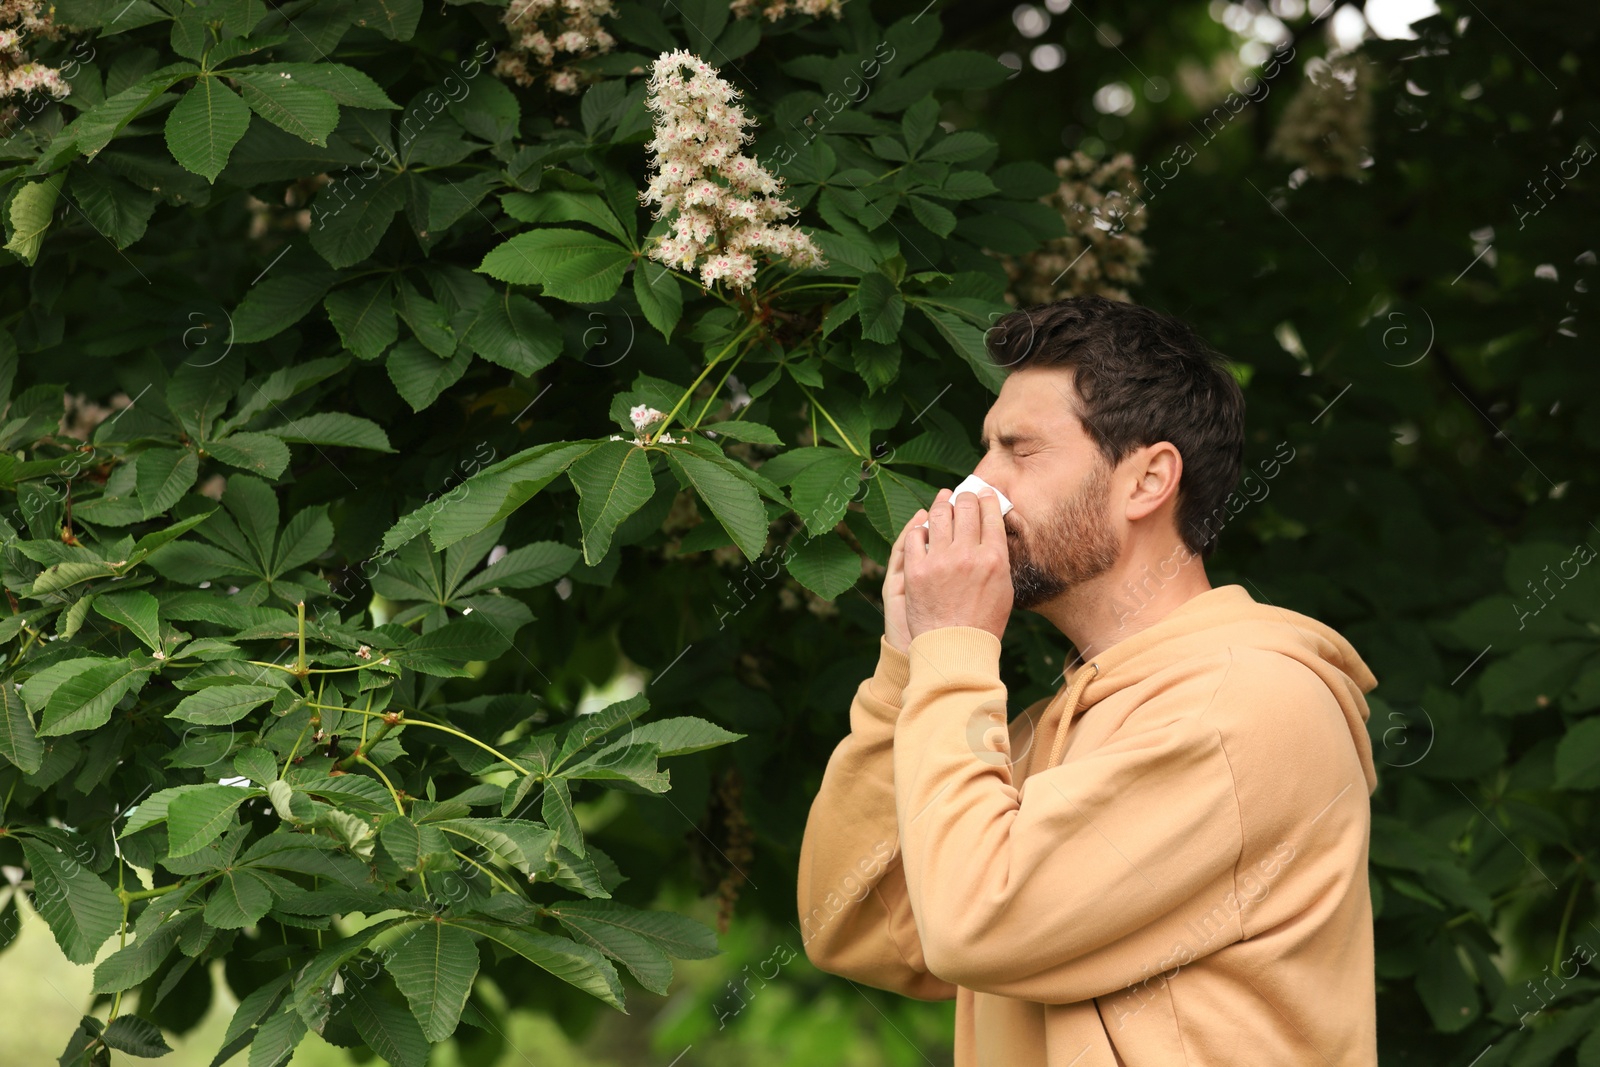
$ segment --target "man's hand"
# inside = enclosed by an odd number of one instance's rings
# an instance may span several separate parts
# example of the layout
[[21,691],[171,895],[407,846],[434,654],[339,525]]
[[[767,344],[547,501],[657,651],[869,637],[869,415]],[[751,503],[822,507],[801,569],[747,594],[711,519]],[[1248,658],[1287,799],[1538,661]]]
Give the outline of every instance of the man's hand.
[[893,546],[882,591],[885,620],[885,636],[889,644],[903,653],[908,653],[911,637],[907,616],[906,587],[904,570],[905,548],[911,531],[925,516],[920,510],[904,527]]
[[[950,489],[941,489],[929,514],[919,510],[897,541],[895,549],[904,583],[907,628],[911,639],[927,631],[950,626],[968,626],[983,629],[1002,639],[1012,609],[1014,593],[1010,578],[1009,547],[998,499],[993,490],[986,487],[975,496],[964,493],[952,506]],[[891,577],[886,583],[886,621],[889,617],[887,594],[897,560],[891,558]],[[928,517],[930,526],[925,531],[919,524]]]

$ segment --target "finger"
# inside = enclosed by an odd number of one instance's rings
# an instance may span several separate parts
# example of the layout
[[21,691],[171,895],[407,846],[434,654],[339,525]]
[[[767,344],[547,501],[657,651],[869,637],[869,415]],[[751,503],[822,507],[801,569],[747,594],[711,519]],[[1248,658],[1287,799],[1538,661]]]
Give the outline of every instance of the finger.
[[892,548],[888,571],[891,576],[904,566],[905,548],[913,530],[919,528],[919,524],[926,516],[925,510],[918,510],[903,528]]
[[980,502],[973,493],[963,493],[952,502],[954,516],[953,541],[962,544],[979,544],[980,524]]
[[994,490],[986,488],[979,493],[980,521],[980,543],[988,544],[997,540],[1002,547],[1006,545],[1004,522],[1001,513],[998,497]]
[[953,492],[947,488],[939,491],[930,510],[928,543],[944,545],[952,541],[953,531],[954,512],[949,502]]

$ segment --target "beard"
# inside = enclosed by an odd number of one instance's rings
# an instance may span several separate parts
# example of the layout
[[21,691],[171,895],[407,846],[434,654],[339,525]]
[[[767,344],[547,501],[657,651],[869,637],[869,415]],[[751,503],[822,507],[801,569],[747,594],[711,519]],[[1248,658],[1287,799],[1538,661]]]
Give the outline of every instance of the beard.
[[1122,549],[1105,515],[1110,486],[1110,467],[1101,461],[1088,473],[1078,491],[1041,520],[1029,524],[1034,540],[1032,544],[1019,533],[1008,537],[1010,571],[1014,594],[1014,609],[1033,609],[1106,572],[1114,565]]

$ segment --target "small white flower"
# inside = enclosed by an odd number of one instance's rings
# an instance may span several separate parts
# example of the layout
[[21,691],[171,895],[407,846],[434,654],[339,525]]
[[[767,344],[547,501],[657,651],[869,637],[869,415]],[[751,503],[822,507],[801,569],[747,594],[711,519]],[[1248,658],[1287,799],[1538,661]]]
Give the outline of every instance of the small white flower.
[[372,655],[369,645],[361,644],[356,653],[358,657],[366,660],[370,660]]

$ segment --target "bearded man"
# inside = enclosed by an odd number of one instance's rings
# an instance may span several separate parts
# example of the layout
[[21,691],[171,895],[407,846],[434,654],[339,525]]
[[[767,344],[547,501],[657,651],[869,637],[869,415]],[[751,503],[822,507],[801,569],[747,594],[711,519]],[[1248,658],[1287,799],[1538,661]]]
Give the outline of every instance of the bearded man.
[[[1372,909],[1368,882],[1369,796],[1376,786],[1365,696],[1378,683],[1350,643],[1324,622],[1257,600],[1240,584],[1212,586],[1205,571],[1241,471],[1244,399],[1223,358],[1181,320],[1131,304],[1086,295],[1008,313],[987,335],[990,355],[1008,374],[984,422],[979,476],[1014,504],[1004,516],[992,489],[955,498],[945,489],[898,534],[883,583],[885,624],[876,671],[856,689],[848,732],[832,754],[804,830],[797,897],[806,954],[818,968],[916,999],[956,999],[955,1067],[1376,1066]],[[1013,607],[1041,614],[1073,648],[1057,692],[1010,716],[1000,669],[1002,640]]]

